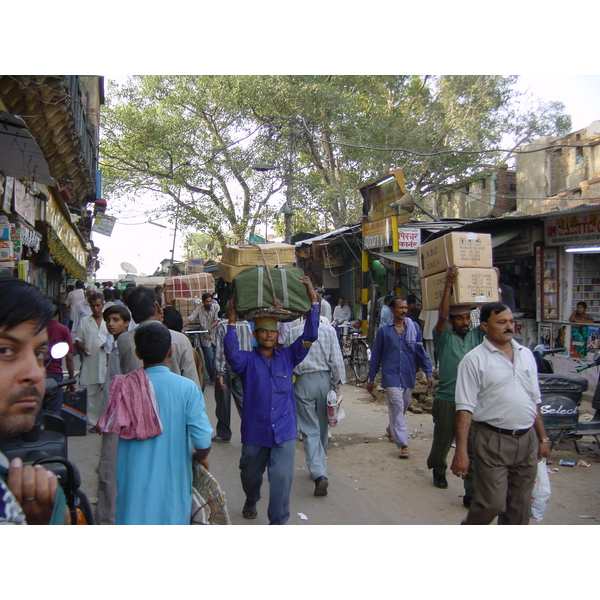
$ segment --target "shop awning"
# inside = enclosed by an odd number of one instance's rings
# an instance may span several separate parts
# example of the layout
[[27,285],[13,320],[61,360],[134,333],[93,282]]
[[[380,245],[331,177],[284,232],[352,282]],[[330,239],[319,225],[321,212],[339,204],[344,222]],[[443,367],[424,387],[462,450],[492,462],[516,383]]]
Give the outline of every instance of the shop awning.
[[7,176],[51,186],[57,185],[50,175],[48,166],[41,150],[22,119],[15,115],[0,110],[0,171]]
[[[508,223],[504,222],[496,227],[497,231],[491,231],[493,248],[497,247],[514,238],[531,226],[529,223],[518,223],[520,222]],[[418,264],[417,260],[418,256],[416,251],[401,251],[397,252],[372,252],[373,256],[416,268]],[[468,226],[459,228],[465,230],[470,230]],[[480,231],[480,227],[476,230]]]
[[379,258],[384,259],[401,264],[404,264],[415,268],[418,266],[417,257],[417,253],[413,251],[404,251],[400,252],[386,252],[380,253],[372,252],[373,255]]

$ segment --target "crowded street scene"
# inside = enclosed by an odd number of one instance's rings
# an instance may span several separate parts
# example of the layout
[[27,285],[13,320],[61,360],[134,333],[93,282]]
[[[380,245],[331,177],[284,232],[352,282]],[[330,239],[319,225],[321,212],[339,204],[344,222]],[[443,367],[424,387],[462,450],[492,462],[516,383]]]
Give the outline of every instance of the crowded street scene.
[[[199,186],[217,176],[217,167],[176,177],[145,170],[141,160],[159,161],[169,142],[134,160],[127,145],[145,129],[123,110],[144,99],[171,111],[177,95],[207,84],[216,98],[221,86],[234,83],[248,91],[269,88],[278,78],[224,77],[133,77],[127,86],[95,76],[4,76],[0,78],[1,137],[2,333],[9,372],[0,441],[5,497],[0,507],[1,521],[34,524],[140,525],[181,524],[598,524],[600,398],[597,383],[600,360],[600,201],[594,173],[600,121],[574,132],[558,104],[555,125],[532,124],[528,139],[509,153],[514,162],[483,171],[474,157],[461,176],[431,191],[409,182],[423,166],[415,155],[405,169],[367,169],[342,206],[324,205],[317,187],[308,192],[316,213],[300,211],[302,176],[294,162],[308,156],[303,136],[320,135],[299,112],[252,121],[268,135],[255,138],[245,173],[245,194],[255,187],[267,200],[207,218]],[[111,216],[110,200],[135,179],[160,182],[176,201],[148,222],[174,214],[174,225],[152,273],[140,249],[118,243],[120,217]],[[59,103],[88,97],[87,109],[55,125],[66,134],[61,143],[43,138],[47,108],[38,93]],[[418,474],[413,509],[383,510],[390,498],[379,484],[370,478],[382,469],[386,486],[402,487]],[[538,157],[562,147],[564,170],[575,169],[564,182],[548,178]],[[246,158],[223,154],[221,191],[230,198],[236,188],[225,174]],[[565,509],[559,493],[570,493],[566,470],[578,476],[578,508]],[[516,79],[480,75],[479,83],[509,89]],[[408,77],[378,81],[409,96]],[[158,85],[172,89],[170,98],[153,95]],[[425,82],[433,93],[448,77]],[[289,151],[278,173],[278,148]],[[220,136],[236,137],[223,121]],[[457,87],[471,83],[466,75],[453,81]],[[366,503],[350,510],[351,497]]]
[[234,544],[252,532],[272,551],[276,534],[283,544],[305,543],[306,526],[325,532],[331,550],[370,531],[356,526],[408,526],[377,530],[382,549],[399,533],[417,544],[436,532],[478,542],[492,529],[464,525],[518,525],[540,540],[556,526],[600,525],[600,112],[581,123],[560,98],[527,96],[515,75],[135,75],[0,75],[0,525],[86,525],[87,537],[139,532],[138,543],[157,528],[101,528],[108,525],[230,525],[202,530],[203,546],[220,536]]

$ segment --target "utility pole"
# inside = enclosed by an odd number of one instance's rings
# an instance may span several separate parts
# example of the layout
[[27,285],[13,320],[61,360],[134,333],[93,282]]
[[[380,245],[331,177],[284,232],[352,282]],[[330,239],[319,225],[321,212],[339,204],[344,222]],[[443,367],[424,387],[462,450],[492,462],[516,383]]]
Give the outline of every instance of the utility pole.
[[286,163],[286,202],[282,210],[284,214],[285,230],[285,242],[289,245],[291,242],[292,234],[291,230],[292,222],[292,216],[293,212],[291,203],[293,179],[292,173],[294,142],[294,128],[295,118],[293,114],[290,119],[289,130],[289,148],[288,157]]

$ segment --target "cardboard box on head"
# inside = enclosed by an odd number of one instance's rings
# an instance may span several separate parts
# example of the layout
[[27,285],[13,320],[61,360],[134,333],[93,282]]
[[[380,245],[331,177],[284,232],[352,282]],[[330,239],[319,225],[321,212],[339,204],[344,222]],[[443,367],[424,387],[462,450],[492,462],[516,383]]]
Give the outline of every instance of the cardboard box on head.
[[419,273],[421,278],[427,277],[434,274],[445,272],[447,268],[452,266],[478,268],[491,268],[493,265],[491,235],[483,233],[463,232],[451,232],[437,239],[427,243],[419,247],[418,256]]

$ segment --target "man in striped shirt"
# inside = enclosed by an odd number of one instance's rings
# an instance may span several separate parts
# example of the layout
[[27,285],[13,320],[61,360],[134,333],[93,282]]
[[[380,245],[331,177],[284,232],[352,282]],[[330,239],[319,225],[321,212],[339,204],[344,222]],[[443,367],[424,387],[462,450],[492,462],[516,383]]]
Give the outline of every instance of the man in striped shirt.
[[[344,364],[337,336],[333,327],[327,322],[325,317],[321,317],[318,330],[318,338],[312,345],[306,358],[293,369],[296,376],[295,393],[299,428],[302,434],[306,462],[312,478],[315,483],[314,496],[326,496],[328,487],[326,454],[328,443],[328,424],[327,395],[332,389],[339,393],[340,386],[346,381]],[[304,325],[300,324],[291,329],[285,343],[287,347],[303,333]]]
[[[243,391],[241,379],[230,367],[225,358],[223,341],[226,334],[228,324],[226,318],[217,325],[215,340],[215,370],[216,374],[215,391],[215,415],[217,419],[216,435],[212,438],[212,442],[229,443],[232,435],[230,424],[231,420],[231,400],[232,396],[240,418],[243,404]],[[252,351],[254,338],[250,324],[245,320],[236,320],[236,329],[241,351]]]

